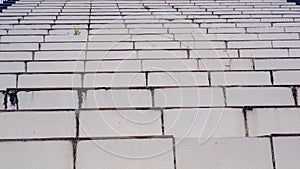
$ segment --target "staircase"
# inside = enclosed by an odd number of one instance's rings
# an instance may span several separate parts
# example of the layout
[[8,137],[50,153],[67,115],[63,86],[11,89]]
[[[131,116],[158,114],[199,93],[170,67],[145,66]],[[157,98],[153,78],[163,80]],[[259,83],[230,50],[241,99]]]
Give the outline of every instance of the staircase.
[[300,145],[300,6],[284,0],[120,0],[116,1],[102,0],[20,0],[0,12],[0,100],[4,104],[0,104],[0,168],[7,169],[180,169],[299,169]]

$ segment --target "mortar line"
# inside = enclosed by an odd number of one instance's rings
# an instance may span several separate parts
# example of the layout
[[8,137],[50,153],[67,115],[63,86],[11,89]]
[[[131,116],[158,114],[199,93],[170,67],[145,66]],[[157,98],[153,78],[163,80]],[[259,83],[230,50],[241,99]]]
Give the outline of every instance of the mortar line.
[[173,147],[173,151],[174,165],[174,169],[178,168],[175,166],[177,165],[176,160],[176,141],[174,137],[172,139]]
[[276,162],[274,150],[273,138],[272,134],[269,138],[270,138],[270,146],[271,150],[272,160],[273,169],[276,169]]
[[247,113],[247,109],[245,106],[243,109],[244,126],[245,132],[245,137],[249,137],[249,129],[248,122]]

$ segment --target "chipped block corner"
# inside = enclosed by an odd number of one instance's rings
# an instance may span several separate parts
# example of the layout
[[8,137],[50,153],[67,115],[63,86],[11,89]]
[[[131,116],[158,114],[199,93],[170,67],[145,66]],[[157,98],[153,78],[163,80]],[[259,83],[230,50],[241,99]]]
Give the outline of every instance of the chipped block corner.
[[96,169],[209,169],[300,169],[300,10],[299,1],[271,0],[122,0],[115,1],[104,0],[0,0],[0,169]]

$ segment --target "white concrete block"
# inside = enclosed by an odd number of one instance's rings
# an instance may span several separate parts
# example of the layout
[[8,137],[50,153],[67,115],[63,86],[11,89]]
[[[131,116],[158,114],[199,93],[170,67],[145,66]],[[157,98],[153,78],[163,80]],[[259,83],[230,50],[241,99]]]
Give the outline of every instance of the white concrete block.
[[170,58],[168,59],[182,58],[186,58],[188,57],[187,52],[186,50],[141,50],[137,51],[137,58],[140,59],[165,59]]
[[249,33],[280,33],[284,32],[284,28],[276,27],[263,27],[265,28],[257,27],[258,28],[252,27],[254,28],[250,27],[248,28],[246,28],[248,34]]
[[29,142],[0,142],[0,167],[7,169],[30,168],[36,168],[51,169],[56,168],[73,169],[73,158],[72,143],[68,141],[33,141]]
[[299,118],[300,120],[300,109],[296,108],[257,108],[252,111],[248,110],[247,113],[247,118],[249,133],[250,136],[258,136],[274,134],[280,134],[299,133],[300,129]]
[[256,86],[263,85],[271,85],[271,81],[270,74],[269,72],[212,72],[211,75],[211,84],[214,85],[238,85],[258,85]]
[[5,98],[5,94],[1,92],[0,93],[0,110],[4,110],[5,108],[4,102]]
[[91,50],[104,50],[121,49],[133,49],[133,43],[131,42],[89,42],[88,45],[88,49]]
[[89,41],[112,41],[116,42],[125,41],[129,41],[131,40],[131,36],[129,35],[124,35],[120,34],[122,35],[90,35],[89,37]]
[[299,39],[299,35],[296,33],[274,33],[270,34],[258,34],[259,39],[262,40],[278,40],[282,39],[284,40]]
[[74,43],[76,42],[66,42],[64,43],[41,43],[40,51],[41,50],[83,50],[87,49],[87,47],[86,43],[80,42]]
[[182,48],[193,49],[225,49],[225,42],[221,42],[207,41],[181,41],[181,46]]
[[163,34],[155,35],[157,34],[149,35],[145,35],[141,34],[143,35],[132,35],[132,41],[170,41],[174,40],[174,38],[172,34]]
[[31,29],[25,30],[27,29],[12,29],[8,31],[8,34],[11,35],[47,35],[48,33],[46,29],[41,29],[37,30]]
[[299,167],[299,163],[300,153],[299,148],[300,150],[300,138],[298,137],[275,137],[273,139],[275,159],[276,168],[280,169],[284,169],[288,167],[290,169],[298,169]]
[[11,61],[22,60],[32,60],[32,52],[16,52],[14,51],[10,52],[6,52],[0,51],[0,60],[7,61],[7,60]]
[[198,60],[199,68],[199,70],[253,70],[253,65],[251,60],[249,59],[200,59],[202,60]]
[[300,43],[299,39],[298,41],[293,40],[295,41],[289,40],[285,40],[287,41],[273,41],[272,43],[274,48],[300,48]]
[[128,51],[123,50],[119,51],[87,51],[87,59],[97,59],[101,60],[110,59],[137,59],[137,52],[135,51]]
[[121,136],[131,136],[152,135],[162,135],[161,116],[161,111],[157,110],[107,110],[101,111],[80,111],[80,136],[85,137]]
[[180,47],[180,42],[170,41],[171,42],[163,41],[164,42],[160,41],[156,42],[152,41],[148,42],[135,42],[135,49],[179,49]]
[[272,57],[288,57],[289,55],[289,53],[287,49],[242,49],[244,50],[240,50],[240,57],[249,57],[254,58],[259,57],[257,58],[263,57],[269,58],[268,57],[274,58]]
[[79,35],[74,35],[75,33],[75,31],[70,31],[70,33],[65,35],[53,35],[45,36],[45,42],[86,42],[88,38],[87,39],[87,35],[83,30],[82,33],[79,29],[80,33]]
[[287,69],[299,69],[300,59],[261,59],[258,60],[254,60],[255,65],[255,69],[258,70],[270,70]]
[[99,73],[97,74],[85,74],[84,78],[84,82],[83,86],[86,87],[145,87],[146,85],[146,79],[145,74],[141,73]]
[[212,137],[245,137],[245,129],[242,109],[233,109],[213,108],[210,109],[172,109],[164,110],[164,130],[166,135],[173,135],[176,137],[180,137],[184,138],[191,137],[198,138],[202,140]]
[[51,88],[68,87],[72,87],[70,88],[77,87],[81,87],[81,75],[77,74],[23,74],[25,75],[20,75],[18,81],[18,87],[21,88]]
[[187,71],[198,70],[197,65],[197,60],[191,59],[179,59],[177,60],[142,60],[142,63],[143,71]]
[[275,71],[273,72],[274,80],[274,84],[277,85],[295,85],[300,84],[300,78],[299,80],[300,72],[300,71]]
[[123,168],[138,169],[143,168],[147,165],[147,168],[164,169],[173,169],[174,167],[173,146],[171,138],[155,138],[151,139],[120,139],[106,140],[84,141],[79,142],[77,147],[78,151],[76,165],[78,169],[92,169],[101,167],[102,168]]
[[90,34],[101,34],[99,35],[106,34],[104,35],[109,34],[128,34],[128,29],[123,28],[119,29],[115,28],[114,29],[108,28],[104,28],[98,29],[100,28],[95,28],[90,30]]
[[198,138],[185,138],[187,139],[177,138],[176,141],[176,160],[178,169],[198,169],[200,165],[204,168],[212,168],[225,169],[232,168],[247,169],[252,168],[269,169],[273,169],[272,162],[272,156],[271,154],[269,138],[211,138],[205,142],[200,142]]
[[35,51],[34,59],[37,60],[75,60],[84,59],[85,57],[85,52],[83,51],[37,51],[36,53]]
[[61,111],[53,112],[23,112],[19,111],[17,112],[8,112],[0,114],[0,122],[1,120],[0,127],[1,127],[0,134],[0,139],[9,139],[30,138],[40,138],[63,137],[74,137],[76,132],[75,119],[75,112],[59,112]]
[[154,94],[155,98],[154,97],[156,107],[199,107],[203,106],[207,107],[224,106],[224,99],[223,92],[221,88],[172,88],[168,89],[158,89],[154,90]]
[[114,61],[87,61],[86,64],[85,70],[88,72],[122,72],[137,71],[141,71],[141,61],[137,60],[118,60]]
[[86,108],[120,108],[147,107],[152,107],[152,99],[150,90],[134,90],[136,89],[128,90],[123,90],[125,89],[119,90],[106,90],[100,89],[102,90],[92,90],[88,91],[86,97],[83,101],[83,107]]
[[35,91],[25,92],[27,91],[18,92],[19,109],[74,109],[78,108],[78,96],[77,91],[57,90],[54,91],[48,90],[44,91]]
[[300,49],[289,49],[290,58],[291,57],[300,57]]
[[48,61],[46,62],[28,62],[27,65],[27,72],[83,72],[84,70],[84,65],[83,61],[66,61],[68,62],[61,61],[57,62],[53,61]]
[[164,87],[165,86],[207,86],[209,85],[208,78],[208,74],[205,72],[164,72],[160,73],[149,73],[148,76],[148,86],[153,86],[155,87],[160,86]]
[[1,51],[31,51],[38,50],[38,44],[36,43],[2,43],[1,45],[0,43],[0,47]]
[[227,101],[227,105],[230,106],[271,106],[277,105],[275,106],[284,105],[295,105],[292,93],[292,91],[290,88],[278,87],[234,87],[232,88],[228,88],[226,89]]
[[6,90],[8,88],[16,88],[16,77],[17,79],[16,75],[0,75],[0,90]]
[[25,72],[25,63],[23,62],[0,62],[0,71],[1,73],[16,72]]
[[132,34],[140,34],[144,33],[155,34],[155,33],[160,34],[166,34],[168,30],[166,29],[156,29],[158,28],[154,29],[140,28],[136,28],[138,29],[129,29],[129,33]]
[[209,28],[208,31],[208,33],[244,33],[246,32],[244,28]]
[[226,33],[228,34],[215,34],[216,36],[216,40],[224,40],[228,41],[237,40],[258,40],[258,36],[255,34],[230,34]]
[[236,48],[240,49],[255,48],[272,48],[272,46],[271,41],[243,41],[239,42],[228,42],[228,47],[229,49]]
[[43,37],[41,36],[31,36],[25,35],[23,36],[1,36],[1,42],[43,42]]
[[210,50],[204,49],[198,50],[192,49],[190,52],[190,57],[193,58],[237,58],[238,56],[238,50],[222,50],[208,49]]

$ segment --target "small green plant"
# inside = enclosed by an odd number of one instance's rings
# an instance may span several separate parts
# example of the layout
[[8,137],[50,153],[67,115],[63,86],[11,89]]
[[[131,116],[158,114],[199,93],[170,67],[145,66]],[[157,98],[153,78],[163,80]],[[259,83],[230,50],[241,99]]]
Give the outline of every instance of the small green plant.
[[196,40],[195,36],[191,33],[191,38],[192,36],[193,41],[197,41]]
[[75,27],[74,28],[74,35],[77,36],[81,34],[79,33],[81,33],[79,28]]
[[229,59],[229,60],[228,64],[225,65],[230,71],[232,67],[232,60],[234,59]]

